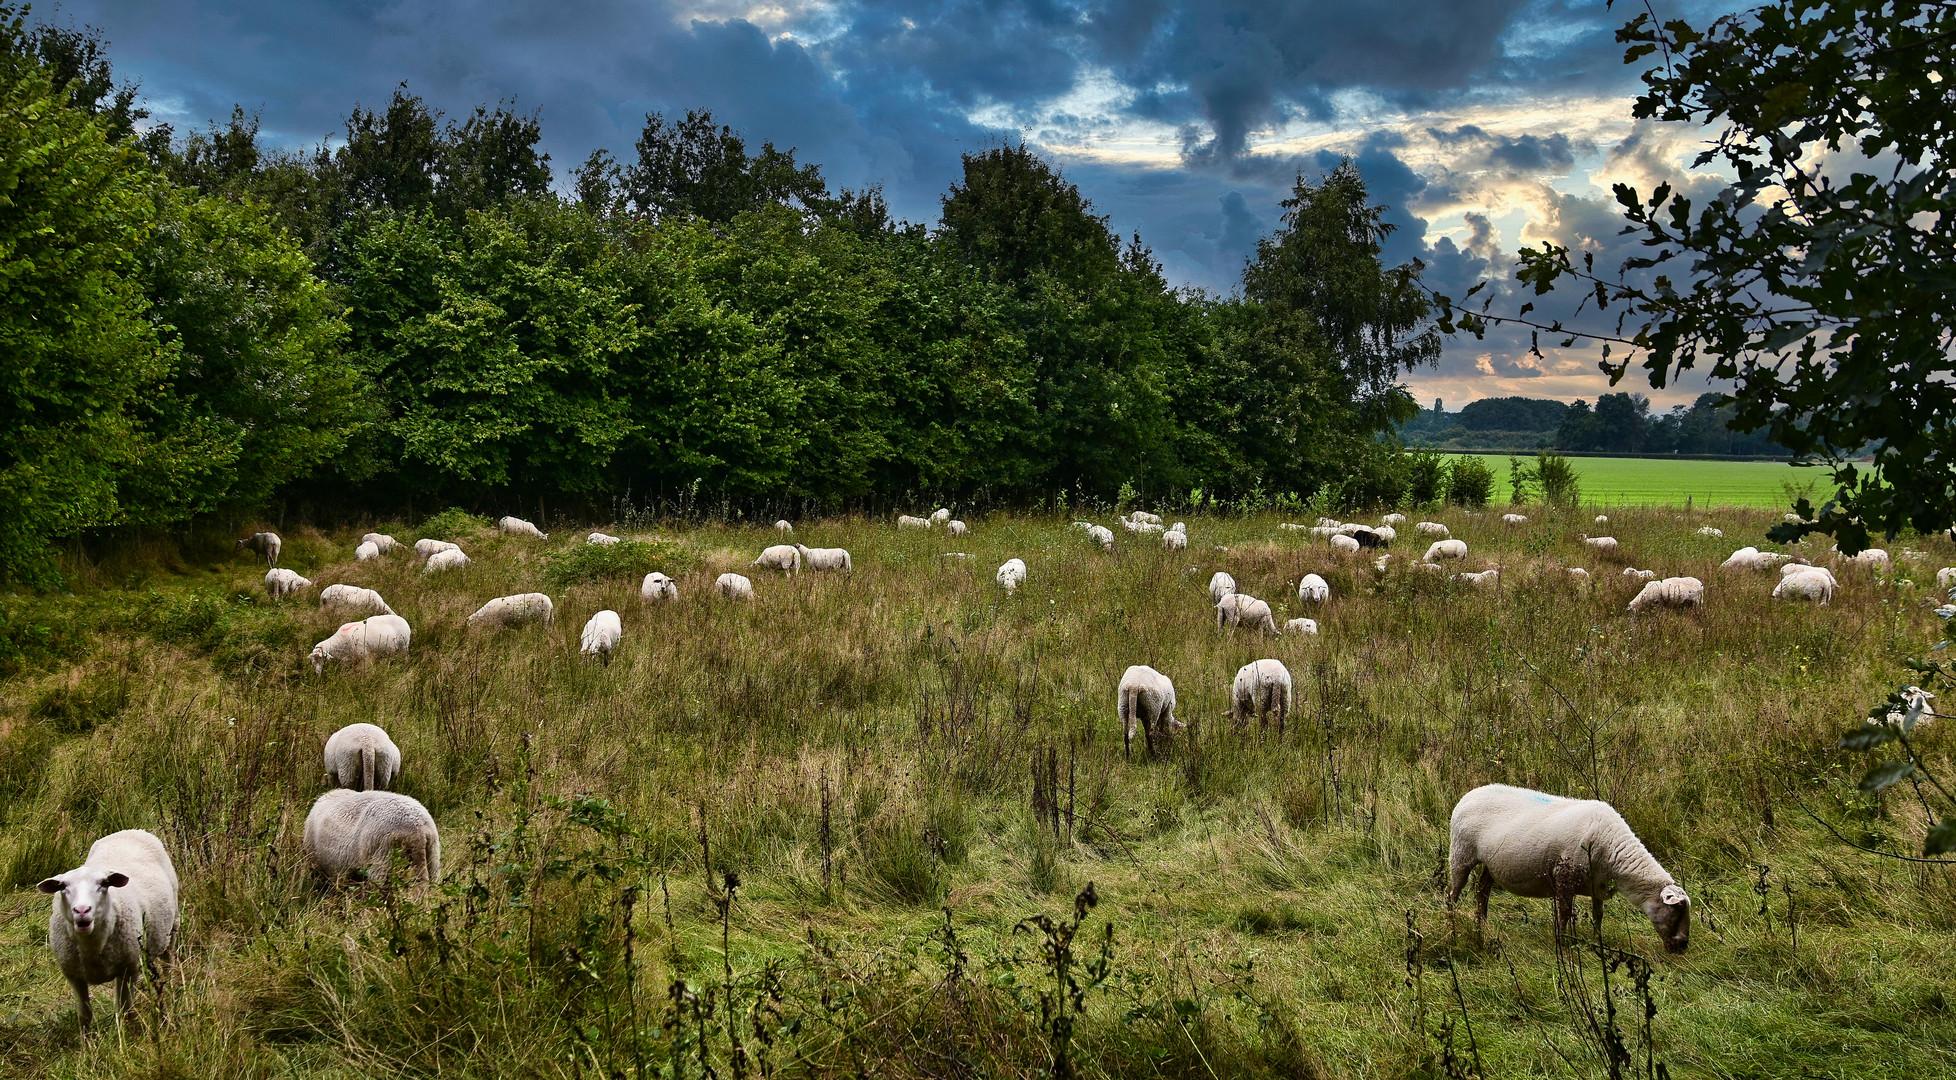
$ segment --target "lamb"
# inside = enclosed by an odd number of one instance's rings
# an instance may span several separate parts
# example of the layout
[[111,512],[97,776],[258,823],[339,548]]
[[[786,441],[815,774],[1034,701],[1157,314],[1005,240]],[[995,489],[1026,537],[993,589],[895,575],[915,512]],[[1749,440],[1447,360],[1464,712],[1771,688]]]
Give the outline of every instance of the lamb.
[[1837,584],[1833,576],[1822,568],[1803,567],[1802,571],[1783,576],[1771,594],[1773,599],[1800,600],[1813,602],[1823,605],[1829,604],[1837,588]]
[[237,550],[250,550],[265,555],[268,567],[276,567],[282,544],[280,537],[274,532],[259,532],[237,542]]
[[1329,601],[1330,591],[1327,581],[1315,573],[1307,573],[1300,581],[1298,589],[1299,601],[1320,603]]
[[501,597],[490,600],[467,618],[466,623],[470,629],[481,628],[494,629],[519,626],[539,621],[547,625],[554,621],[554,605],[549,595],[532,592]]
[[1242,626],[1246,624],[1253,628],[1260,628],[1277,635],[1273,612],[1267,602],[1246,594],[1233,593],[1223,596],[1216,606],[1218,628]]
[[1187,549],[1188,540],[1185,532],[1172,529],[1162,533],[1162,542],[1165,549],[1178,551]]
[[1607,536],[1599,537],[1591,537],[1584,535],[1580,538],[1587,546],[1601,554],[1614,554],[1618,551],[1619,545],[1616,538]]
[[1937,587],[1944,590],[1956,588],[1956,567],[1948,567],[1938,570],[1936,577]]
[[1653,607],[1686,607],[1701,606],[1703,602],[1704,587],[1701,581],[1693,577],[1675,577],[1647,582],[1642,589],[1629,603],[1628,610],[1632,615]]
[[540,531],[537,526],[526,520],[510,516],[504,516],[498,520],[498,529],[505,534],[526,536],[541,540],[548,540],[548,535]]
[[141,969],[148,968],[153,983],[162,977],[158,966],[168,961],[180,912],[178,877],[161,840],[145,830],[131,829],[112,833],[95,841],[81,866],[38,883],[39,892],[52,896],[48,940],[56,962],[77,995],[80,1031],[86,1036],[93,1022],[90,986],[113,981],[118,1008],[125,1022],[133,1021],[136,981]]
[[959,519],[953,519],[946,523],[947,533],[952,536],[963,536],[967,534],[969,530],[967,524],[963,521]]
[[1453,574],[1451,580],[1481,588],[1492,588],[1499,585],[1499,568],[1476,572],[1464,572]]
[[1176,697],[1172,681],[1154,668],[1143,665],[1127,667],[1119,683],[1117,698],[1117,714],[1124,727],[1124,752],[1131,758],[1132,741],[1137,725],[1141,728],[1150,758],[1155,756],[1157,737],[1165,741],[1171,733],[1187,726],[1173,717]]
[[787,576],[798,574],[801,568],[801,557],[799,545],[774,545],[766,548],[750,565],[775,569]]
[[264,579],[264,584],[268,594],[274,601],[292,596],[312,586],[313,582],[291,570],[277,567],[269,569]]
[[361,536],[361,544],[371,543],[377,548],[380,554],[385,555],[391,554],[403,546],[395,538],[388,534],[369,532]]
[[354,554],[356,561],[368,561],[378,559],[380,555],[379,547],[371,542],[363,542],[356,546]]
[[1602,801],[1563,798],[1528,789],[1492,783],[1469,792],[1459,800],[1451,816],[1448,903],[1454,905],[1476,865],[1484,868],[1477,888],[1477,922],[1484,923],[1491,891],[1496,886],[1517,896],[1555,899],[1558,941],[1573,918],[1574,896],[1589,895],[1600,934],[1604,900],[1618,890],[1645,912],[1668,952],[1682,953],[1688,945],[1690,903],[1685,891],[1649,852],[1616,810]]
[[1129,519],[1138,523],[1145,523],[1157,525],[1161,525],[1163,520],[1159,515],[1149,512],[1138,510],[1129,512]]
[[1397,526],[1405,523],[1407,519],[1406,515],[1397,512],[1384,515],[1381,520],[1382,524],[1389,526]]
[[408,862],[414,876],[431,885],[441,876],[439,832],[424,805],[411,797],[387,791],[355,791],[342,788],[327,792],[316,800],[304,824],[304,846],[315,868],[331,880],[354,870],[370,870],[398,850]]
[[1319,631],[1318,623],[1314,619],[1306,618],[1294,618],[1287,621],[1284,630],[1284,634],[1294,634],[1317,635]]
[[897,528],[902,529],[929,529],[931,522],[925,518],[906,515],[899,515],[896,520]]
[[796,543],[795,549],[798,553],[804,566],[811,571],[837,570],[851,573],[853,569],[851,555],[845,548],[810,548]]
[[594,614],[587,622],[582,631],[580,639],[580,651],[582,655],[599,657],[601,663],[607,666],[622,637],[622,626],[619,614],[615,610],[605,609]]
[[309,655],[316,674],[322,674],[327,662],[359,662],[405,652],[411,642],[411,630],[406,620],[395,614],[370,616],[367,620],[342,624],[331,636],[315,645]]
[[744,576],[736,573],[723,573],[714,581],[714,588],[725,599],[752,601],[755,595],[751,580]]
[[1212,576],[1208,585],[1208,589],[1212,604],[1220,602],[1223,597],[1236,591],[1236,582],[1230,574],[1218,570]]
[[940,507],[932,512],[929,516],[929,522],[932,526],[943,525],[947,523],[952,517],[951,511],[947,508]]
[[1648,581],[1653,579],[1656,575],[1655,571],[1637,569],[1633,567],[1626,567],[1622,572],[1622,576],[1643,581]]
[[1008,593],[1015,593],[1027,576],[1027,567],[1023,560],[1015,557],[1008,560],[1000,566],[996,574],[996,580]]
[[676,601],[679,595],[676,582],[662,572],[651,572],[643,580],[640,591],[642,600],[648,603],[663,601]]
[[1275,713],[1279,736],[1283,734],[1287,715],[1292,703],[1292,677],[1285,665],[1274,659],[1260,659],[1245,665],[1239,669],[1234,678],[1231,691],[1232,707],[1228,715],[1239,723],[1254,714],[1260,731],[1264,728],[1271,713]]
[[1431,563],[1441,559],[1464,559],[1467,554],[1467,546],[1464,541],[1453,539],[1444,539],[1433,542],[1426,551],[1423,561]]
[[427,559],[441,552],[460,550],[458,545],[450,542],[427,538],[417,539],[414,545],[414,550],[420,558]]
[[469,557],[459,549],[451,545],[448,549],[436,551],[428,559],[423,568],[423,573],[433,573],[466,567],[472,563]]
[[321,591],[319,599],[322,608],[339,607],[382,614],[395,614],[378,591],[345,584],[333,584]]
[[1343,554],[1353,554],[1358,552],[1362,546],[1359,540],[1349,535],[1340,534],[1330,537],[1329,541],[1331,548],[1336,552]]
[[776,531],[787,533],[793,533],[793,524],[785,519],[778,519],[773,526]]
[[1105,553],[1113,551],[1114,536],[1110,530],[1103,526],[1095,525],[1088,529],[1088,537],[1100,546]]
[[587,545],[604,546],[614,545],[620,542],[620,537],[594,531],[587,536]]
[[356,723],[340,728],[326,742],[323,755],[326,770],[340,787],[356,790],[374,790],[390,788],[400,769],[400,751],[383,729],[370,723]]
[[1450,530],[1444,524],[1426,521],[1415,524],[1414,531],[1416,535],[1429,535],[1443,539],[1450,538]]
[[1724,535],[1721,529],[1709,525],[1701,527],[1697,530],[1697,535],[1713,538],[1723,538]]
[[1528,520],[1528,516],[1514,513],[1507,513],[1502,516],[1502,520],[1505,525],[1514,526],[1525,524]]

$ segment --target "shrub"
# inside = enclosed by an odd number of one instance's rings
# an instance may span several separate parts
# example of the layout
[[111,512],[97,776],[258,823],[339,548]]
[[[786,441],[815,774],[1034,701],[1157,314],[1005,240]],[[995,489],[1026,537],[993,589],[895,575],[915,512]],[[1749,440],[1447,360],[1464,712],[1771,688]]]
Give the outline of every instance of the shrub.
[[458,508],[451,507],[433,515],[422,522],[419,531],[420,535],[428,538],[452,541],[452,537],[465,535],[489,529],[492,523],[486,518],[466,512]]
[[1447,472],[1446,499],[1453,505],[1476,508],[1486,506],[1492,499],[1495,480],[1494,470],[1478,457],[1463,456],[1454,458]]
[[666,538],[649,540],[623,540],[611,545],[578,544],[566,549],[545,553],[545,577],[553,586],[562,587],[581,582],[610,578],[635,578],[656,570],[676,575],[690,568],[697,559],[690,546]]
[[1553,451],[1545,449],[1538,452],[1536,462],[1531,471],[1534,482],[1538,486],[1545,504],[1552,506],[1574,508],[1580,501],[1579,481],[1574,466],[1568,458]]
[[1424,505],[1443,501],[1447,493],[1448,470],[1446,459],[1438,453],[1429,449],[1409,450],[1406,455],[1408,496],[1414,505]]

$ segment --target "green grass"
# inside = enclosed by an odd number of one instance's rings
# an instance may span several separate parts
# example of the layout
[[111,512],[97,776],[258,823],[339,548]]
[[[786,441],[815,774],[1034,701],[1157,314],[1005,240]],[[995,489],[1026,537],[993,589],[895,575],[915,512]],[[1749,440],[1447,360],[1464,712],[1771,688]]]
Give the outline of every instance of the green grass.
[[[1826,469],[1797,467],[1781,462],[1726,461],[1648,458],[1571,457],[1579,476],[1583,504],[1601,507],[1634,506],[1683,508],[1689,498],[1695,509],[1724,508],[1783,509],[1790,506],[1794,497],[1804,492],[1818,504],[1833,491]],[[1505,501],[1509,493],[1507,456],[1485,454],[1480,455],[1497,473],[1497,499]]]
[[[1864,842],[1918,843],[1923,823],[1900,796],[1872,804],[1852,789],[1862,763],[1833,751],[1835,735],[1906,675],[1897,662],[1937,633],[1923,581],[1956,555],[1942,537],[1897,542],[1927,551],[1891,581],[1849,571],[1831,607],[1775,605],[1769,575],[1719,573],[1717,562],[1778,519],[1772,511],[1612,512],[1621,560],[1592,559],[1575,537],[1589,519],[1532,508],[1527,527],[1504,528],[1496,515],[1428,510],[1504,576],[1492,593],[1332,554],[1267,518],[1189,520],[1190,550],[1172,555],[1124,532],[1106,557],[1061,519],[992,515],[959,540],[857,519],[802,523],[803,543],[852,549],[856,573],[783,578],[747,567],[774,531],[714,524],[663,537],[695,556],[677,604],[645,608],[632,581],[605,574],[558,587],[554,626],[471,634],[462,620],[486,598],[548,586],[551,559],[583,541],[567,527],[547,542],[479,533],[466,541],[473,567],[427,579],[407,555],[354,564],[354,532],[287,536],[286,563],[315,580],[377,587],[415,628],[407,657],[315,678],[303,657],[339,620],[306,601],[267,604],[251,561],[202,548],[80,568],[77,596],[0,599],[14,650],[0,700],[0,1073],[12,1077],[702,1076],[701,1056],[721,1075],[1043,1076],[1051,1071],[1052,944],[1064,943],[1085,1004],[1071,1046],[1084,1076],[1447,1076],[1449,1056],[1488,1077],[1606,1076],[1596,1031],[1606,967],[1590,947],[1556,948],[1545,902],[1498,896],[1484,935],[1438,897],[1448,811],[1462,791],[1496,780],[1611,800],[1695,897],[1691,950],[1668,956],[1639,912],[1613,900],[1603,924],[1613,1005],[1627,1026],[1644,1014],[1630,965],[1649,965],[1650,1051],[1676,1077],[1948,1076],[1956,1071],[1949,942],[1956,929],[1956,877],[1853,852],[1807,813]],[[179,959],[160,992],[144,982],[140,1027],[117,1034],[101,987],[95,1042],[77,1039],[74,1003],[45,946],[47,902],[31,883],[77,864],[93,838],[125,826],[158,833],[185,884]],[[304,864],[301,823],[324,786],[322,741],[355,720],[382,724],[404,751],[400,790],[426,803],[443,830],[444,883],[425,898],[377,882],[321,891]],[[1298,577],[1320,572],[1334,589],[1315,639],[1217,632],[1203,586],[1217,568],[1292,617]],[[1190,728],[1160,761],[1123,757],[1113,687],[1134,662],[1169,673]],[[1222,715],[1235,668],[1268,655],[1291,667],[1298,698],[1284,733],[1234,730]],[[1624,563],[1706,579],[1705,609],[1629,620]],[[608,668],[577,656],[579,628],[601,606],[622,612],[627,636]],[[709,582],[728,568],[755,578],[756,602],[715,602]],[[990,577],[1012,555],[1031,565],[1026,586],[1008,598]],[[1091,881],[1099,903],[1068,942],[1074,897]],[[1935,725],[1922,750],[1947,773],[1949,733]],[[1591,568],[1593,584],[1573,588],[1559,562]]]

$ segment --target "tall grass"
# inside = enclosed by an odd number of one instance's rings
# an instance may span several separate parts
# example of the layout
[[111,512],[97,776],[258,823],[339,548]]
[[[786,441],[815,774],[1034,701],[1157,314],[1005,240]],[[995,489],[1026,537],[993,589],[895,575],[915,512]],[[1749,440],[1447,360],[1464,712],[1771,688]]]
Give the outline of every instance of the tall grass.
[[[1770,575],[1718,573],[1717,562],[1777,520],[1766,514],[1612,513],[1622,561],[1594,560],[1575,538],[1588,519],[1540,510],[1519,530],[1467,512],[1434,512],[1504,577],[1499,591],[1468,590],[1396,562],[1384,573],[1276,531],[1276,518],[1192,519],[1187,553],[1126,536],[1104,557],[1061,519],[994,516],[957,541],[853,518],[802,524],[801,540],[853,550],[853,575],[754,576],[755,603],[716,602],[708,583],[775,540],[771,530],[707,524],[679,535],[607,528],[673,552],[681,602],[646,608],[622,573],[552,574],[583,541],[566,530],[547,543],[471,532],[471,568],[426,578],[409,556],[354,564],[351,535],[289,537],[286,562],[315,580],[377,587],[415,629],[407,658],[314,677],[303,655],[339,621],[308,602],[267,603],[251,563],[180,559],[126,591],[106,572],[78,597],[8,602],[18,672],[0,684],[0,866],[13,888],[0,903],[0,1066],[17,1076],[845,1075],[1579,1076],[1653,1062],[1677,1076],[1934,1075],[1956,1069],[1947,948],[1956,913],[1950,870],[1859,855],[1814,820],[1860,842],[1920,835],[1905,806],[1863,799],[1833,737],[1897,680],[1897,660],[1933,636],[1925,588],[1854,572],[1830,608],[1773,604]],[[1638,911],[1612,902],[1597,947],[1555,949],[1546,903],[1499,897],[1484,936],[1438,901],[1448,811],[1462,791],[1497,780],[1613,802],[1696,899],[1695,940],[1685,956],[1666,956]],[[127,826],[162,836],[185,882],[181,958],[137,1030],[81,1044],[71,998],[44,947],[45,903],[31,883],[76,864],[94,837]],[[424,802],[442,826],[447,880],[427,899],[373,885],[323,892],[304,868],[300,824],[326,781],[319,753],[327,734],[356,720],[384,725],[404,751],[400,790]],[[1170,674],[1190,728],[1159,761],[1123,758],[1113,685],[1133,662]],[[1291,616],[1302,573],[1330,580],[1316,639],[1217,632],[1204,588],[1216,568]],[[1285,736],[1235,729],[1224,716],[1231,673],[1263,655],[1290,665],[1299,693]],[[1708,581],[1704,610],[1627,619],[1627,563]],[[462,620],[488,597],[547,588],[559,602],[554,626],[470,634]],[[578,628],[601,606],[625,616],[625,644],[608,668],[577,656]],[[1014,555],[1032,568],[1017,596],[995,588],[992,569]],[[1938,538],[1909,570],[1921,582],[1956,555]],[[1572,588],[1555,562],[1589,566],[1594,584]]]

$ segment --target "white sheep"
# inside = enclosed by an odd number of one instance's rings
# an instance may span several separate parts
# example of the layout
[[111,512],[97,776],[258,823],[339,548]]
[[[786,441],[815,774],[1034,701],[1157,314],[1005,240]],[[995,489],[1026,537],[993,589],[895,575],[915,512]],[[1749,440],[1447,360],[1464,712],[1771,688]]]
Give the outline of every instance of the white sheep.
[[750,565],[778,570],[786,576],[791,576],[799,573],[802,565],[799,545],[784,545],[768,546]]
[[1124,750],[1131,757],[1132,740],[1138,725],[1142,731],[1148,753],[1151,758],[1156,754],[1157,739],[1166,740],[1172,732],[1186,726],[1172,716],[1177,700],[1171,679],[1155,669],[1144,664],[1127,667],[1120,681],[1117,694],[1117,714],[1124,727]]
[[268,567],[276,566],[282,546],[281,538],[274,532],[259,532],[237,542],[237,550],[249,550],[265,555]]
[[1230,574],[1222,571],[1217,571],[1212,576],[1208,584],[1208,590],[1212,604],[1220,602],[1223,597],[1236,591],[1236,582]]
[[340,728],[326,742],[323,755],[325,768],[339,786],[356,790],[389,789],[400,769],[401,757],[399,749],[383,729],[371,723],[356,723]]
[[619,615],[615,610],[605,609],[596,613],[588,620],[581,633],[580,642],[581,655],[598,657],[603,664],[608,664],[622,637],[622,623]]
[[1945,590],[1956,588],[1956,567],[1946,567],[1938,570],[1936,577],[1937,587]]
[[1188,540],[1186,532],[1177,530],[1167,530],[1162,535],[1162,544],[1166,550],[1183,550],[1187,548]]
[[1770,570],[1787,561],[1790,556],[1769,552],[1763,552],[1751,546],[1739,548],[1721,564],[1720,569],[1749,570],[1761,571]]
[[714,581],[714,589],[725,599],[752,601],[755,595],[751,580],[744,576],[736,573],[723,573]]
[[1389,525],[1382,525],[1370,531],[1381,541],[1380,546],[1386,546],[1396,540],[1396,529]]
[[1335,529],[1344,524],[1336,519],[1322,516],[1316,520],[1317,527],[1325,527]]
[[945,525],[952,517],[951,511],[947,508],[940,507],[932,512],[929,516],[929,523],[933,526]]
[[1877,548],[1869,548],[1861,551],[1847,560],[1850,565],[1868,568],[1882,572],[1888,571],[1891,567],[1891,559],[1887,551]]
[[1090,530],[1094,527],[1093,523],[1085,521],[1075,521],[1071,523],[1071,527],[1084,531]]
[[440,880],[440,836],[431,815],[419,801],[395,792],[338,788],[319,797],[310,810],[304,826],[304,847],[317,870],[332,880],[349,871],[374,869],[398,850],[407,861],[414,876],[430,884]]
[[1798,600],[1815,602],[1822,605],[1829,604],[1837,588],[1836,580],[1824,568],[1802,567],[1802,571],[1783,576],[1771,594],[1773,599]]
[[1608,536],[1592,537],[1582,534],[1581,538],[1584,544],[1600,554],[1615,554],[1618,550],[1619,544],[1616,538]]
[[1408,520],[1405,514],[1395,512],[1384,515],[1381,519],[1382,524],[1388,526],[1395,526],[1403,524]]
[[1112,552],[1114,543],[1114,534],[1104,526],[1094,525],[1089,528],[1088,537],[1100,546],[1103,551]]
[[472,560],[458,548],[451,548],[433,553],[429,558],[423,568],[423,573],[436,573],[470,566]]
[[1633,614],[1655,607],[1690,607],[1703,605],[1704,585],[1698,578],[1686,576],[1668,578],[1646,582],[1642,590],[1629,602],[1628,611]]
[[1529,520],[1526,515],[1511,513],[1507,513],[1502,516],[1502,520],[1505,525],[1514,526],[1524,524]]
[[1468,550],[1465,542],[1457,539],[1442,539],[1432,543],[1425,552],[1424,561],[1431,563],[1443,559],[1465,559]]
[[1342,534],[1340,527],[1332,526],[1313,526],[1308,531],[1312,539],[1325,539]]
[[526,536],[541,540],[548,540],[548,535],[539,530],[537,526],[526,520],[510,516],[501,517],[497,524],[500,531],[505,534]]
[[1284,634],[1299,635],[1319,635],[1319,627],[1316,620],[1308,618],[1292,618],[1285,623]]
[[394,613],[369,617],[365,620],[343,624],[329,637],[315,645],[309,655],[316,674],[322,674],[327,662],[356,663],[405,652],[411,641],[411,629],[405,619]]
[[499,597],[487,602],[467,618],[466,623],[469,628],[496,629],[521,626],[535,621],[549,625],[554,619],[554,604],[547,594],[533,592]]
[[1027,567],[1023,560],[1015,557],[1008,560],[1000,566],[996,574],[996,581],[1009,593],[1014,593],[1027,577]]
[[1498,586],[1500,577],[1498,568],[1477,572],[1464,572],[1453,574],[1451,580],[1481,588],[1492,588]]
[[1420,521],[1414,527],[1415,535],[1428,535],[1444,539],[1450,537],[1450,530],[1444,524],[1427,521]]
[[361,544],[371,543],[376,547],[381,555],[390,555],[403,546],[390,534],[370,532],[361,536]]
[[1154,513],[1138,510],[1133,510],[1128,514],[1129,519],[1138,522],[1159,525],[1163,523],[1162,517]]
[[1606,524],[1609,522],[1609,518],[1605,515],[1597,515],[1594,519],[1594,523],[1599,524]]
[[1300,601],[1321,603],[1330,600],[1330,589],[1327,581],[1316,573],[1307,573],[1300,581],[1298,589],[1298,597]]
[[413,547],[418,557],[426,559],[445,551],[457,551],[461,549],[455,543],[427,538],[421,538],[416,541]]
[[811,571],[837,571],[852,572],[853,566],[850,554],[845,548],[810,548],[796,543],[795,549],[798,553],[804,566]]
[[86,1036],[93,1022],[90,986],[113,981],[118,1008],[126,1023],[133,1020],[136,979],[146,967],[154,983],[162,976],[159,966],[168,962],[180,913],[178,877],[166,850],[156,835],[134,828],[101,837],[90,848],[82,866],[38,882],[38,891],[52,896],[48,941],[56,962],[77,996],[81,1032]]
[[376,590],[344,584],[333,584],[322,590],[319,597],[321,608],[336,607],[379,614],[394,614],[393,610]]
[[1125,519],[1121,519],[1121,524],[1131,532],[1142,535],[1162,534],[1165,530],[1161,524]]
[[1301,524],[1288,522],[1283,522],[1278,524],[1277,528],[1281,531],[1302,531],[1307,529],[1308,527]]
[[776,531],[787,533],[793,533],[793,524],[789,521],[785,519],[778,519],[773,526]]
[[1231,593],[1221,598],[1216,607],[1218,628],[1237,627],[1246,624],[1252,628],[1261,628],[1273,634],[1278,633],[1271,608],[1267,602],[1244,593]]
[[1176,521],[1169,527],[1168,531],[1182,533],[1186,536],[1187,528],[1186,523],[1182,521]]
[[1792,524],[1798,524],[1803,520],[1799,514],[1789,512],[1784,514],[1782,518],[1783,523]]
[[586,545],[603,546],[610,546],[619,543],[621,538],[600,532],[594,531],[587,536]]
[[1362,548],[1358,539],[1350,535],[1340,534],[1329,537],[1329,543],[1333,551],[1343,554],[1355,554]]
[[896,522],[898,529],[929,529],[931,524],[927,518],[906,515],[898,515]]
[[664,601],[676,601],[679,595],[676,581],[661,572],[651,572],[643,579],[640,594],[643,601],[649,603]]
[[356,546],[354,553],[356,561],[367,561],[379,559],[381,553],[377,545],[371,542],[363,542]]
[[1700,527],[1697,531],[1697,535],[1713,538],[1723,538],[1724,535],[1721,529],[1708,525]]
[[274,601],[295,595],[313,585],[312,581],[288,569],[275,567],[267,571],[263,581],[267,592]]
[[947,534],[951,536],[965,536],[969,531],[969,527],[962,519],[952,519],[946,523]]
[[1622,572],[1622,576],[1643,581],[1649,581],[1656,577],[1656,571],[1638,569],[1633,567],[1626,567]]
[[1796,574],[1811,572],[1823,574],[1838,587],[1838,580],[1830,569],[1806,563],[1790,563],[1780,567],[1780,574],[1782,578]]
[[1615,809],[1602,801],[1567,799],[1528,789],[1492,783],[1469,792],[1458,801],[1451,818],[1447,904],[1454,905],[1476,866],[1484,868],[1477,889],[1477,921],[1485,922],[1490,893],[1495,886],[1517,896],[1554,899],[1556,936],[1561,938],[1573,917],[1574,896],[1590,896],[1593,914],[1600,930],[1604,901],[1617,890],[1644,911],[1668,952],[1684,952],[1689,938],[1690,903],[1685,891],[1650,853]]
[[1565,571],[1569,578],[1578,583],[1585,583],[1591,580],[1591,576],[1585,568],[1577,567],[1564,567]]
[[1293,679],[1285,665],[1274,659],[1260,659],[1240,667],[1233,680],[1231,691],[1232,707],[1228,716],[1240,722],[1254,715],[1260,731],[1266,725],[1269,715],[1274,712],[1279,735],[1283,735],[1287,716],[1292,704]]

